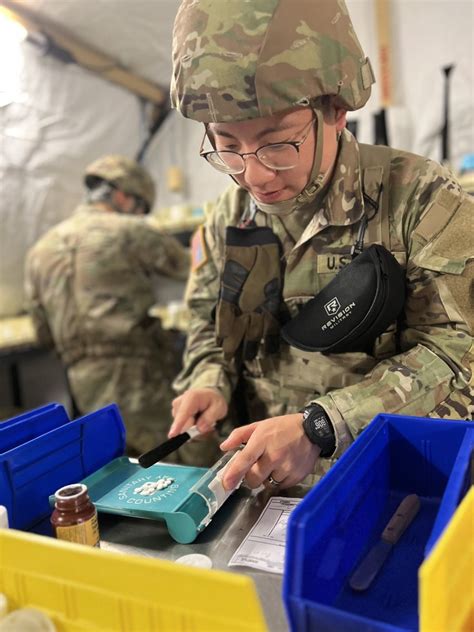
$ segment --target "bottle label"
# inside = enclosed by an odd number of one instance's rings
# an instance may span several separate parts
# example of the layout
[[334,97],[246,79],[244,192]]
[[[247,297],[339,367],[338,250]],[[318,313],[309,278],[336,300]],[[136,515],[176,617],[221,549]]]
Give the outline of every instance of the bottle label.
[[97,518],[97,514],[94,514],[90,519],[79,524],[68,526],[55,526],[56,538],[72,542],[84,544],[92,546],[100,547],[100,538]]

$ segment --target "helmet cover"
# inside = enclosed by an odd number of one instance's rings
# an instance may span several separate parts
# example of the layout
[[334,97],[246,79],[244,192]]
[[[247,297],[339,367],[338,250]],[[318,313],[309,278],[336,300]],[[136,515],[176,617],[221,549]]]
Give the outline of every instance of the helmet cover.
[[144,200],[150,209],[153,207],[155,196],[155,185],[149,173],[140,165],[136,161],[120,155],[107,155],[96,160],[87,167],[85,173],[85,183],[90,189],[93,184],[95,179],[105,180],[124,193],[138,197]]
[[309,105],[322,96],[333,95],[338,105],[347,110],[358,110],[368,101],[374,77],[369,60],[365,57],[356,35],[344,0],[183,0],[176,17],[173,34],[173,73],[171,85],[171,104],[186,117],[205,123],[238,121],[273,115],[299,105]]

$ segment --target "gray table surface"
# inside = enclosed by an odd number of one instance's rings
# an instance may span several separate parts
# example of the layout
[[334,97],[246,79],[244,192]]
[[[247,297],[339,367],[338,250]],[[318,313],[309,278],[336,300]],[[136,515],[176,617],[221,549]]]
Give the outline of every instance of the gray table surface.
[[254,580],[270,632],[285,632],[289,630],[282,598],[282,575],[240,566],[228,566],[229,560],[257,520],[271,496],[303,497],[310,488],[298,486],[284,491],[263,489],[257,493],[243,487],[234,493],[217,512],[208,526],[192,544],[180,544],[171,539],[164,522],[100,514],[100,530],[102,546],[106,549],[139,554],[173,561],[184,555],[198,553],[206,555],[212,560],[213,568],[248,575]]

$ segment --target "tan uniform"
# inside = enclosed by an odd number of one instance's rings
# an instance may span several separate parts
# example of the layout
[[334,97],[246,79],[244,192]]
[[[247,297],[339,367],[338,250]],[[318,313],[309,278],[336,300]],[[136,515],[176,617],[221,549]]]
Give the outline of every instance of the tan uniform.
[[406,270],[407,297],[402,318],[378,338],[370,352],[328,354],[300,351],[282,342],[278,354],[265,354],[262,345],[256,359],[237,367],[235,361],[226,361],[216,341],[212,311],[217,302],[224,255],[225,227],[237,225],[249,203],[248,193],[235,186],[230,187],[217,203],[207,222],[204,235],[205,259],[191,276],[187,294],[192,316],[183,371],[174,384],[180,392],[192,387],[217,387],[229,401],[239,377],[243,380],[248,409],[248,422],[298,411],[302,406],[314,401],[325,408],[336,430],[336,457],[340,455],[376,414],[384,411],[412,415],[471,419],[473,412],[473,337],[474,308],[469,294],[473,273],[472,223],[474,204],[446,169],[428,159],[388,148],[361,146],[344,130],[336,164],[330,181],[314,200],[283,217],[258,211],[256,224],[271,227],[282,244],[284,263],[283,298],[292,315],[332,280],[340,268],[350,262],[350,253],[366,204],[364,196],[382,194],[380,211],[369,223],[365,244],[384,243]]
[[187,277],[189,266],[188,253],[174,238],[161,234],[139,217],[104,211],[100,205],[82,205],[73,216],[50,230],[29,252],[26,265],[26,290],[38,335],[45,344],[54,344],[66,366],[71,389],[79,410],[85,413],[112,402],[119,405],[127,430],[127,443],[130,451],[139,452],[149,449],[165,438],[170,423],[171,381],[178,368],[179,351],[172,348],[158,321],[149,317],[147,311],[154,302],[152,275],[158,273],[183,280]]

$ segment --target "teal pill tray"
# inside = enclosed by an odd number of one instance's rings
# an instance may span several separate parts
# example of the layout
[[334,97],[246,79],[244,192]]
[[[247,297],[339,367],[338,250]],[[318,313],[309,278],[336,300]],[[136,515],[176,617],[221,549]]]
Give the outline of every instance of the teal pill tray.
[[[215,493],[216,474],[230,459],[233,454],[226,455],[210,469],[205,468],[158,463],[146,469],[127,457],[118,457],[81,481],[88,487],[89,495],[99,512],[156,520],[165,520],[170,535],[178,542],[185,544],[193,542],[197,536],[209,523],[214,514],[228,496],[227,492]],[[134,491],[146,482],[155,481],[161,477],[173,478],[173,482],[166,488],[155,492],[149,496],[143,496]],[[54,496],[50,496],[50,504],[54,507]]]

